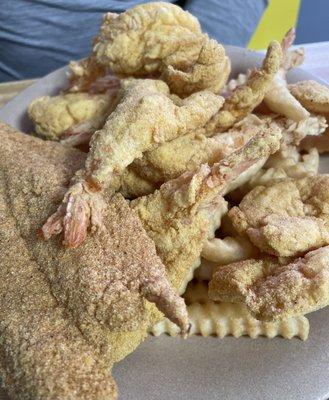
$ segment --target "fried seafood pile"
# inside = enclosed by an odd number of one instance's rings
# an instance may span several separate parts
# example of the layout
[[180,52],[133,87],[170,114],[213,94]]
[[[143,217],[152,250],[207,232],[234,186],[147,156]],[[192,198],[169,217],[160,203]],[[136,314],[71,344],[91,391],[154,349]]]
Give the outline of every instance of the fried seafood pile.
[[[56,96],[38,98],[31,103],[28,111],[39,138],[27,136],[0,125],[1,233],[0,306],[0,373],[6,389],[17,398],[116,399],[116,387],[110,373],[112,365],[134,350],[149,332],[188,335],[278,336],[307,338],[310,326],[305,314],[329,304],[329,175],[319,174],[319,153],[329,151],[327,124],[329,113],[329,88],[312,81],[287,84],[286,73],[303,62],[304,51],[290,49],[295,35],[291,29],[280,43],[274,41],[270,43],[261,66],[228,81],[230,63],[223,46],[203,33],[196,18],[174,5],[160,2],[140,5],[120,14],[106,13],[89,57],[70,65],[69,87]],[[88,145],[87,154],[75,148]]]

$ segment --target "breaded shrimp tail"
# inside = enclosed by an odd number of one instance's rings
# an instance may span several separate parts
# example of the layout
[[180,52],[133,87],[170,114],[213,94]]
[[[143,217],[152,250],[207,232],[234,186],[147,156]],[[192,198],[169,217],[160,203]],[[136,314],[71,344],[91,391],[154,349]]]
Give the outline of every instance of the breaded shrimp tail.
[[309,113],[288,90],[286,78],[286,74],[288,70],[301,64],[304,59],[304,51],[300,49],[293,51],[288,51],[295,38],[295,31],[293,27],[287,33],[283,39],[281,45],[283,56],[280,68],[275,75],[272,83],[268,89],[264,101],[269,109],[274,112],[285,116],[297,122],[301,121],[309,117]]
[[276,41],[273,41],[269,46],[261,69],[253,71],[248,78],[245,84],[237,87],[226,99],[223,106],[219,111],[209,122],[206,127],[209,136],[219,131],[223,132],[225,131],[250,113],[261,103],[273,80],[275,75],[279,70],[282,59],[282,52],[280,44]]

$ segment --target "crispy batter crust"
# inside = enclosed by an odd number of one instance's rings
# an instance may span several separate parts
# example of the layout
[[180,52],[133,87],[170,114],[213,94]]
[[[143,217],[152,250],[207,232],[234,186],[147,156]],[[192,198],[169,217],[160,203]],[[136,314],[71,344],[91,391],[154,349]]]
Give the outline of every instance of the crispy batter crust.
[[301,81],[295,84],[289,85],[289,89],[293,96],[309,111],[321,114],[329,114],[329,88],[315,81],[310,80],[308,81]]
[[299,255],[307,251],[329,244],[328,195],[329,175],[317,175],[319,176],[296,179],[286,179],[263,186],[258,186],[246,195],[238,207],[234,207],[228,212],[235,228],[242,234],[247,234],[251,241],[263,251],[273,255],[287,257]]
[[[105,215],[104,231],[89,238],[81,248],[73,250],[64,250],[57,238],[47,242],[35,237],[42,218],[55,208],[71,175],[83,163],[84,157],[80,152],[67,149],[57,143],[47,142],[11,131],[2,125],[0,152],[7,206],[14,216],[17,230],[38,267],[47,279],[56,300],[69,312],[83,335],[96,346],[109,354],[112,360],[116,361],[132,350],[145,336],[150,307],[145,298],[157,304],[158,308],[179,324],[185,333],[189,327],[184,303],[171,288],[165,276],[165,268],[157,256],[154,245],[143,229],[139,221],[120,195],[108,200]],[[49,187],[49,178],[53,184]]]
[[[279,148],[281,136],[280,130],[274,128],[268,131],[259,133],[240,150],[210,168],[204,164],[194,172],[187,172],[174,180],[168,181],[152,194],[148,196],[141,197],[131,202],[131,207],[136,211],[149,235],[154,241],[159,255],[167,269],[168,276],[175,288],[182,294],[188,281],[187,277],[192,280],[194,269],[200,265],[200,257],[203,244],[206,238],[213,237],[214,231],[219,225],[214,223],[214,215],[220,220],[226,209],[226,203],[223,209],[223,200],[221,196],[227,189],[230,183],[242,172],[263,158],[267,157]],[[218,209],[224,211],[217,214]]]
[[250,311],[260,320],[269,320],[306,314],[326,306],[329,302],[329,246],[307,253],[303,258],[296,259],[282,266],[274,259],[247,260],[221,267],[214,275],[209,285],[209,297],[215,300],[245,303]]
[[215,93],[219,93],[226,82],[231,70],[230,61],[225,55],[224,47],[215,41],[216,40],[206,38],[204,44],[201,49],[199,56],[195,63],[185,70],[178,69],[171,65],[167,66],[162,73],[161,78],[166,81],[172,92],[183,98],[191,94],[204,89],[210,90]]
[[262,101],[272,82],[275,75],[279,69],[282,58],[282,53],[280,44],[274,40],[269,46],[261,69],[253,71],[248,78],[245,84],[237,87],[226,99],[224,105],[220,110],[207,125],[206,128],[210,135],[219,131],[223,132],[252,112]]
[[200,129],[163,144],[156,149],[145,153],[142,159],[138,159],[131,165],[131,169],[144,178],[156,184],[163,183],[171,179],[175,179],[186,171],[195,171],[201,164],[206,163],[211,166],[244,146],[252,137],[263,131],[264,133],[270,128],[266,121],[263,122],[254,115],[249,115],[228,131],[224,133],[220,133],[216,134],[211,137],[206,137],[204,130]]
[[32,102],[29,106],[28,111],[29,116],[35,125],[36,133],[42,137],[53,140],[59,140],[66,132],[75,128],[75,126],[83,123],[89,125],[81,128],[93,132],[102,127],[107,117],[113,110],[116,104],[113,94],[96,94],[94,95],[86,93],[70,93],[51,97],[47,96],[39,97]]
[[107,120],[103,128],[93,135],[84,168],[76,173],[71,185],[57,211],[47,220],[42,229],[43,235],[46,239],[64,230],[64,245],[71,248],[79,246],[86,239],[89,226],[93,229],[102,229],[102,217],[104,206],[103,191],[113,193],[120,188],[120,181],[126,167],[148,150],[154,149],[161,144],[202,126],[217,112],[222,103],[221,98],[208,91],[198,92],[183,100],[182,104],[178,106],[170,99],[168,86],[164,82],[157,80],[132,80],[123,81],[123,89],[122,100]]

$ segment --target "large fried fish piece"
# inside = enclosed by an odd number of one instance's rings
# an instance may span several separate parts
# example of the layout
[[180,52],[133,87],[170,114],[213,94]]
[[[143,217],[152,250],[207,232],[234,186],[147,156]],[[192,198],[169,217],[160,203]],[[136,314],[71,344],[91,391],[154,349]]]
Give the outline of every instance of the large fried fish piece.
[[84,400],[117,399],[116,385],[111,375],[113,360],[87,341],[79,329],[67,315],[64,307],[60,306],[53,295],[46,276],[40,271],[40,267],[29,250],[16,225],[16,219],[8,206],[6,188],[3,181],[2,159],[1,158],[0,213],[0,250],[1,256],[0,269],[0,378],[11,399],[33,399],[44,400],[59,399]]
[[67,192],[62,203],[57,212],[50,217],[42,229],[43,234],[46,239],[64,229],[64,245],[68,247],[75,247],[84,242],[89,227],[102,229],[102,217],[104,205],[103,195],[105,190],[113,194],[120,186],[120,179],[126,167],[146,151],[154,149],[166,141],[171,140],[190,131],[202,127],[218,110],[222,103],[221,98],[208,91],[199,92],[186,98],[179,107],[170,99],[168,86],[163,81],[146,79],[148,80],[129,80],[123,83],[124,88],[122,99],[114,111],[107,120],[103,128],[93,135],[88,155],[85,163],[85,167],[76,173],[71,186]]
[[176,290],[180,293],[184,292],[187,282],[193,278],[193,270],[199,266],[201,253],[204,241],[208,238],[214,237],[214,232],[219,226],[222,215],[227,212],[227,206],[221,195],[226,193],[232,181],[244,171],[262,159],[277,151],[280,145],[281,134],[280,130],[273,130],[265,132],[261,132],[250,140],[243,148],[211,167],[203,165],[194,172],[187,172],[174,180],[169,181],[162,185],[160,189],[151,194],[132,201],[131,206],[140,218],[147,232],[156,245],[157,252],[166,267],[168,276]]
[[29,105],[28,112],[30,119],[34,122],[36,134],[46,139],[55,140],[67,139],[73,136],[84,134],[89,134],[89,140],[92,133],[103,126],[108,116],[114,109],[117,103],[117,90],[103,94],[73,93],[62,94],[54,97],[46,96],[38,97]]
[[[164,267],[157,255],[154,245],[142,227],[140,222],[120,194],[107,201],[107,206],[104,212],[104,231],[91,237],[78,249],[64,250],[57,237],[47,242],[36,237],[40,222],[47,214],[55,209],[70,177],[83,164],[84,156],[80,152],[68,149],[56,143],[43,141],[3,128],[1,135],[1,158],[2,184],[5,189],[7,207],[12,214],[18,231],[32,258],[37,261],[39,270],[44,274],[58,303],[70,313],[74,322],[89,341],[102,349],[110,355],[113,361],[121,358],[135,347],[145,336],[148,323],[148,316],[151,306],[146,300],[153,302],[170,318],[178,323],[185,334],[188,328],[187,314],[183,300],[178,297],[167,280]],[[54,184],[49,188],[49,180]]]
[[235,228],[241,234],[245,234],[259,249],[272,255],[285,257],[298,256],[310,250],[329,244],[329,216],[328,212],[329,192],[329,175],[318,175],[311,177],[307,177],[299,179],[285,179],[262,186],[258,186],[245,196],[238,207],[233,207],[228,214]]
[[209,136],[219,131],[221,132],[225,131],[252,112],[262,101],[279,69],[282,58],[282,52],[280,44],[274,40],[269,46],[261,69],[257,69],[252,72],[248,78],[245,84],[237,87],[225,100],[224,105],[214,117],[209,122],[206,127]]
[[163,144],[154,150],[144,153],[143,158],[135,160],[129,169],[135,172],[146,180],[155,184],[161,184],[171,179],[175,179],[186,171],[195,171],[201,164],[206,163],[211,166],[244,146],[250,139],[261,131],[265,132],[272,128],[266,121],[262,121],[254,115],[249,115],[225,133],[220,133],[216,134],[211,137],[207,137],[202,129],[195,131]]
[[275,258],[252,259],[227,265],[218,269],[209,285],[209,296],[214,300],[238,303],[244,303],[257,319],[268,321],[301,315],[323,308],[329,304],[329,245],[310,252],[303,257],[286,263],[282,266]]

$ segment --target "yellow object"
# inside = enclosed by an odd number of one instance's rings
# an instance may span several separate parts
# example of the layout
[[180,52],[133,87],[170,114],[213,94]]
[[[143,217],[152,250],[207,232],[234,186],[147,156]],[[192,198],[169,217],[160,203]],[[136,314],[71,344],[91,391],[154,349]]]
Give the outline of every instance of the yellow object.
[[258,50],[266,48],[271,40],[275,39],[281,41],[284,35],[291,27],[296,26],[300,4],[300,0],[270,0],[269,5],[265,11],[261,20],[249,43],[248,48],[255,50]]

